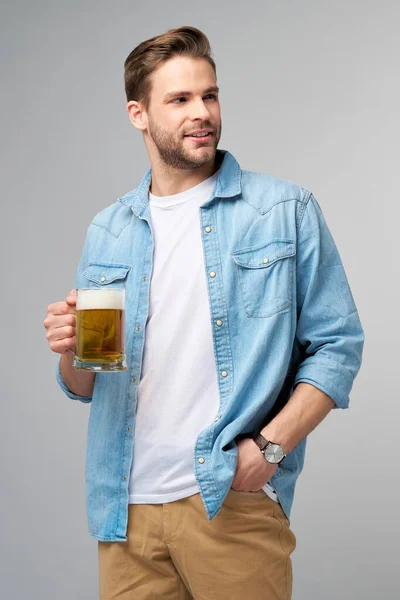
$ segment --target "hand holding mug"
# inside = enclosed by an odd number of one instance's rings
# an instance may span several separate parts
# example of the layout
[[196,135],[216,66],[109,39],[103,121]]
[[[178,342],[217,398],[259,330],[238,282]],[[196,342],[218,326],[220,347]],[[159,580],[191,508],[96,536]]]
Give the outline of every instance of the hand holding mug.
[[56,302],[49,305],[47,309],[47,314],[44,322],[44,326],[47,330],[46,337],[49,343],[51,350],[59,354],[63,354],[67,352],[75,353],[76,337],[76,292],[74,288],[68,294],[65,301]]

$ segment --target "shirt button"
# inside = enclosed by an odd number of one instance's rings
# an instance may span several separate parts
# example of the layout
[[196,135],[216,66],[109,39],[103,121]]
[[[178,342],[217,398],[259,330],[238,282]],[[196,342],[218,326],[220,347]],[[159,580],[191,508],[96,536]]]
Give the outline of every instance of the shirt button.
[[126,481],[127,478],[126,475],[123,475],[122,479],[124,480],[122,481]]
[[222,371],[221,374],[222,377],[227,377],[228,373],[226,371]]
[[208,233],[212,231],[212,228],[209,226],[208,225],[205,229],[205,233],[206,232]]
[[217,326],[220,326],[218,327],[222,326],[223,323],[222,320],[217,320],[216,322]]
[[129,426],[127,426],[126,430],[129,432],[131,429],[131,427]]
[[141,327],[140,329],[140,325],[137,325],[136,330],[139,331],[140,331]]
[[209,273],[210,277],[213,278],[216,276],[216,273],[212,271],[212,272]]
[[216,417],[214,420],[214,422],[218,422],[219,421],[219,417]]
[[106,281],[105,280],[105,278],[103,275],[100,280],[102,282]]
[[131,380],[132,382],[136,382],[136,377],[132,377]]
[[268,258],[264,258],[263,261],[264,264],[266,264],[270,261],[269,260]]
[[142,279],[143,282],[147,281],[146,280],[146,276],[143,276]]
[[201,456],[198,460],[199,463],[203,464],[205,461],[206,460],[202,457]]

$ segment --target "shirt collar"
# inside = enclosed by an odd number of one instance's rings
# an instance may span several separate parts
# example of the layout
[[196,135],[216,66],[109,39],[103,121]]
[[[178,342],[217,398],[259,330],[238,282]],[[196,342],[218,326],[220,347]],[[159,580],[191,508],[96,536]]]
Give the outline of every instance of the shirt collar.
[[[216,156],[217,166],[221,165],[214,190],[209,200],[210,201],[216,197],[223,198],[231,198],[241,193],[241,171],[240,166],[232,154],[224,150],[217,150]],[[120,200],[123,204],[131,207],[133,211],[137,216],[141,215],[148,203],[149,189],[151,181],[152,170],[150,168],[146,173],[138,187],[124,195]]]

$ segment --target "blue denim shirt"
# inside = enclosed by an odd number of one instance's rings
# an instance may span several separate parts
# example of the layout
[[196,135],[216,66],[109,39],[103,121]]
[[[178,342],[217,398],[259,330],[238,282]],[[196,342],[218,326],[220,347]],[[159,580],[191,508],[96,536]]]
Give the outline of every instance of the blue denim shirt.
[[[364,334],[339,253],[317,201],[311,192],[294,183],[267,175],[243,170],[229,152],[217,151],[217,159],[222,163],[212,196],[199,209],[199,215],[214,348],[215,367],[218,375],[220,404],[216,417],[199,435],[194,446],[193,467],[209,522],[217,515],[230,488],[236,470],[238,438],[254,436],[286,404],[298,382],[308,382],[329,395],[335,403],[334,408],[348,408],[351,387],[361,364]],[[152,269],[153,242],[148,197],[151,174],[149,169],[138,187],[96,215],[89,227],[77,272],[76,287],[126,286],[126,343],[128,371],[113,374],[96,373],[92,398],[76,395],[65,386],[57,363],[57,380],[69,398],[91,404],[88,430],[86,468],[87,508],[90,535],[101,541],[127,541],[128,488],[135,430],[135,415],[145,337]],[[285,513],[289,520],[297,479],[303,467],[306,445],[305,438],[284,459],[271,479]],[[154,460],[163,460],[162,440],[154,440]]]

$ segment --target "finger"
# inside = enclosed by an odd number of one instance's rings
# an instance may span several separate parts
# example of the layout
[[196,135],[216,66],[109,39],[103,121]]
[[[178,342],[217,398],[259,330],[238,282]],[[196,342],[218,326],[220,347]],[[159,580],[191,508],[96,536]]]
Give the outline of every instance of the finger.
[[62,354],[67,351],[69,351],[75,353],[76,340],[75,337],[71,337],[73,338],[69,338],[62,340],[54,341],[50,342],[50,346],[51,350],[57,353]]
[[61,302],[57,302],[49,305],[47,309],[47,313],[49,315],[47,316],[52,315],[75,314],[75,309],[70,306],[66,303],[66,302],[62,301]]
[[71,326],[76,327],[76,314],[66,314],[64,315],[53,315],[49,317],[48,324],[49,329],[54,329],[66,326]]
[[74,337],[76,332],[76,328],[68,325],[69,326],[65,326],[52,329],[48,334],[47,337],[49,341],[54,342]]
[[75,306],[76,304],[77,297],[76,296],[76,290],[74,289],[67,294],[66,301],[68,305]]

